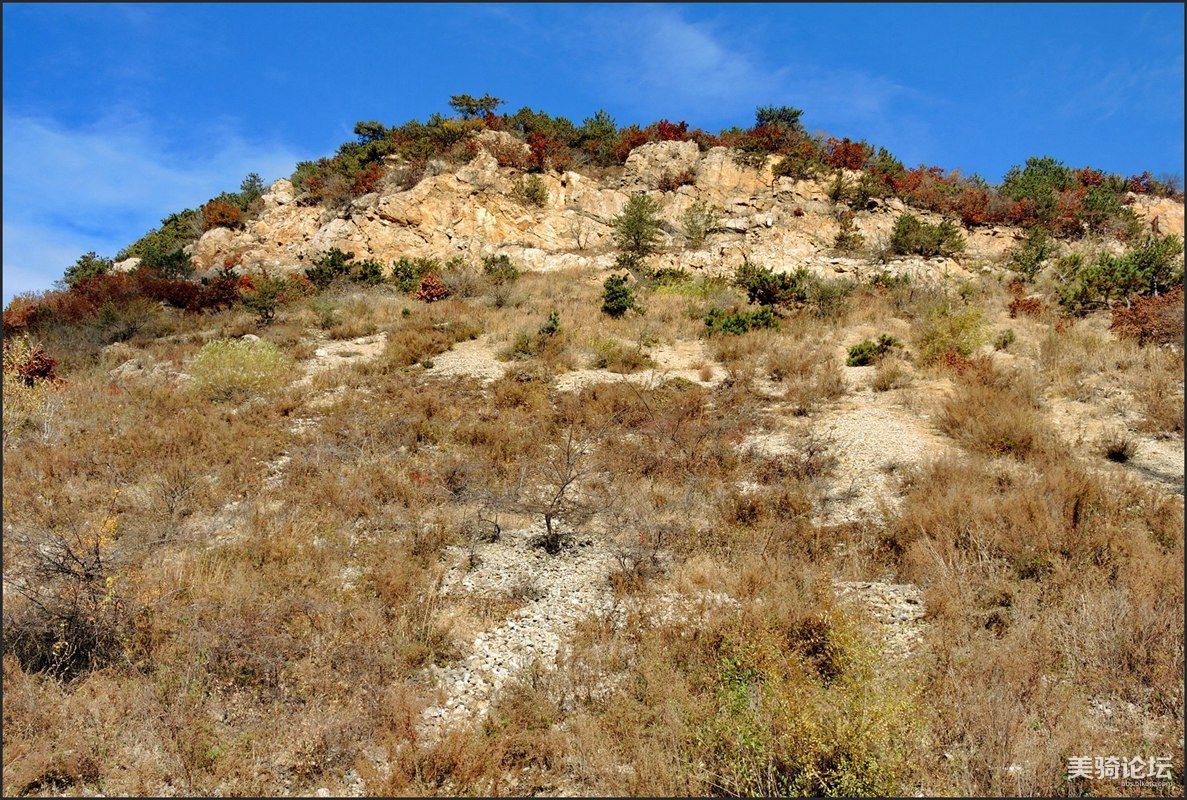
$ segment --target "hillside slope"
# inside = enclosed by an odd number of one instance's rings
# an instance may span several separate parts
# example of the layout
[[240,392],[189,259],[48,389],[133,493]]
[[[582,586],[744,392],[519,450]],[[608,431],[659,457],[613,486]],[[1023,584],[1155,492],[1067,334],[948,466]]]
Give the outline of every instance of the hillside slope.
[[[507,134],[493,131],[479,135],[480,150],[472,161],[454,170],[431,174],[408,190],[389,183],[335,211],[299,203],[291,182],[278,180],[263,197],[263,212],[243,232],[219,227],[204,234],[190,252],[199,268],[214,269],[230,258],[239,265],[291,271],[333,247],[386,262],[403,256],[449,258],[506,254],[529,269],[613,267],[611,222],[633,193],[646,192],[659,200],[666,225],[664,244],[674,251],[660,256],[657,266],[731,270],[745,259],[779,268],[802,265],[827,272],[859,268],[862,261],[837,257],[832,245],[839,228],[837,203],[829,199],[830,180],[796,180],[771,175],[777,157],[768,157],[760,168],[737,164],[729,149],[718,146],[701,153],[695,142],[659,142],[634,148],[619,176],[589,177],[573,171],[540,175],[548,199],[539,208],[516,199],[514,191],[524,172],[511,167],[500,167],[491,149],[527,147]],[[940,215],[908,208],[902,201],[873,199],[854,215],[854,229],[870,243],[887,239],[899,213],[910,210],[929,222],[940,222]],[[1026,231],[1001,225],[967,229],[967,254],[973,261],[997,259],[1024,237]],[[698,247],[686,247],[680,218],[698,200],[718,209],[717,228]],[[1163,234],[1183,230],[1183,205],[1168,199],[1134,197],[1136,211],[1148,221],[1156,220]],[[657,189],[666,176],[686,173],[695,180],[668,192]],[[926,269],[939,274],[959,267],[952,262],[927,265]],[[855,184],[859,173],[848,170],[846,180]]]

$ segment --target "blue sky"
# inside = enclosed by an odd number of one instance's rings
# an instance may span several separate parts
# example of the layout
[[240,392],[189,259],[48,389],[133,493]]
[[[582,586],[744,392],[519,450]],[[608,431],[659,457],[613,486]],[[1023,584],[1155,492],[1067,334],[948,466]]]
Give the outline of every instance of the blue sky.
[[1120,172],[1183,173],[1184,14],[1182,5],[563,5],[3,5],[3,294],[48,287],[82,251],[111,255],[171,212],[196,205],[255,171],[269,180],[288,175],[297,160],[331,153],[360,118],[399,122],[445,110],[449,94],[490,92],[507,99],[510,110],[526,105],[579,120],[603,106],[622,124],[668,117],[709,129],[750,124],[756,104],[790,104],[804,108],[807,127],[882,143],[909,164],[927,162],[999,179],[1009,166],[1037,154]]

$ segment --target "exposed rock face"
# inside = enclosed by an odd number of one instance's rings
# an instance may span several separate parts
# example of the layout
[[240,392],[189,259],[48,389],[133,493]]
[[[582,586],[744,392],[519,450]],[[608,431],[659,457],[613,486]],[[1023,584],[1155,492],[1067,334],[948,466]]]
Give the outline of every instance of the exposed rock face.
[[1134,201],[1132,207],[1137,215],[1151,224],[1155,231],[1163,235],[1175,233],[1183,237],[1184,231],[1184,204],[1167,198],[1130,195]]
[[[858,268],[830,250],[838,228],[826,181],[795,181],[771,176],[772,157],[757,167],[739,164],[726,147],[716,147],[702,153],[694,142],[659,142],[638,147],[629,156],[621,177],[598,179],[573,172],[541,175],[549,195],[542,207],[524,206],[512,192],[522,173],[512,167],[501,167],[493,152],[525,152],[523,143],[506,133],[486,131],[478,136],[479,154],[456,170],[439,165],[410,190],[388,187],[356,199],[338,211],[301,203],[290,181],[277,180],[263,197],[263,213],[243,230],[213,229],[192,246],[192,259],[199,269],[219,268],[230,257],[247,269],[262,267],[284,271],[302,270],[310,258],[332,247],[388,262],[402,256],[469,257],[506,253],[526,268],[537,270],[612,266],[610,222],[632,193],[643,191],[659,200],[665,224],[665,251],[655,257],[655,266],[732,269],[745,258],[783,270],[804,265],[822,272],[846,272]],[[856,215],[855,226],[870,245],[889,235],[898,214],[907,209],[899,200],[876,201]],[[680,220],[688,207],[701,198],[719,209],[720,224],[699,249],[686,248]],[[973,261],[998,257],[1021,237],[1022,231],[1003,227],[967,230],[967,253]],[[1183,231],[1183,205],[1138,197],[1134,208],[1148,219],[1157,220],[1162,232]],[[668,193],[654,189],[664,174],[694,173],[696,182]],[[913,271],[943,272],[956,269],[954,262],[916,260],[903,268]],[[921,218],[938,223],[939,215],[913,210]]]
[[647,144],[634,149],[629,155],[625,163],[626,179],[632,183],[651,188],[665,174],[673,175],[694,171],[700,159],[699,148],[695,142],[666,141]]

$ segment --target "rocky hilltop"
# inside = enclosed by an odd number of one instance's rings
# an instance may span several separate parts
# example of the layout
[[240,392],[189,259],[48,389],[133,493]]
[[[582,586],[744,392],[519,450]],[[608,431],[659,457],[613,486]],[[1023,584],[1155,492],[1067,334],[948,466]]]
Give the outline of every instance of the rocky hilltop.
[[[613,265],[611,222],[633,193],[646,192],[660,201],[667,247],[654,261],[656,267],[731,269],[747,260],[781,269],[804,265],[822,272],[860,271],[869,261],[840,257],[832,248],[839,226],[836,204],[829,200],[830,180],[797,180],[773,175],[774,155],[757,167],[739,163],[731,149],[720,146],[701,151],[694,141],[654,142],[633,149],[622,168],[599,178],[571,171],[539,175],[548,197],[539,208],[516,200],[515,190],[523,171],[500,165],[494,154],[499,148],[528,148],[520,140],[497,130],[477,135],[477,156],[452,171],[442,161],[430,162],[426,177],[409,190],[390,183],[335,210],[304,202],[289,180],[278,180],[263,196],[263,212],[243,230],[220,227],[208,231],[191,247],[192,258],[198,269],[215,269],[230,260],[245,267],[289,271],[302,269],[310,258],[335,246],[363,258],[434,257],[508,255],[528,269],[609,268]],[[873,199],[853,216],[854,228],[871,244],[887,238],[898,215],[908,210],[927,222],[940,222],[940,215],[910,208],[897,198]],[[1024,237],[1025,231],[1011,225],[966,228],[966,254],[975,262],[997,259]],[[1170,199],[1130,195],[1136,212],[1163,233],[1184,231],[1183,205]],[[718,209],[718,223],[700,247],[686,247],[679,226],[680,215],[700,199]],[[910,260],[896,264],[895,270],[949,274],[962,268],[950,259]],[[670,192],[656,188],[667,176],[686,173],[696,180]],[[857,171],[844,171],[845,179],[856,181]]]

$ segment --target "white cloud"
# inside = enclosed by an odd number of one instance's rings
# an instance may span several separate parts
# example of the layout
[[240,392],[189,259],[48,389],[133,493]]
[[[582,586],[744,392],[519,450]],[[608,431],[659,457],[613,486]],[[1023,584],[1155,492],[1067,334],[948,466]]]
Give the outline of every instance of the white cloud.
[[107,118],[90,125],[72,128],[50,120],[6,112],[4,116],[3,265],[5,301],[17,292],[47,288],[80,253],[91,249],[110,256],[172,212],[197,205],[221,191],[236,189],[243,176],[253,171],[270,180],[289,173],[300,155],[282,143],[252,141],[223,126],[204,131],[204,146],[186,151],[170,145],[150,121],[134,115]]
[[691,22],[677,9],[662,7],[632,7],[630,13],[615,9],[594,12],[587,29],[601,32],[589,41],[603,58],[594,78],[610,96],[623,95],[637,110],[653,115],[666,115],[696,120],[734,118],[748,122],[756,105],[791,104],[806,109],[807,122],[852,129],[843,132],[866,134],[889,130],[887,120],[894,118],[918,136],[923,126],[898,107],[902,102],[927,100],[918,92],[885,77],[858,70],[798,63],[790,52],[774,65],[746,41],[747,30],[735,28],[725,30],[706,22]]

